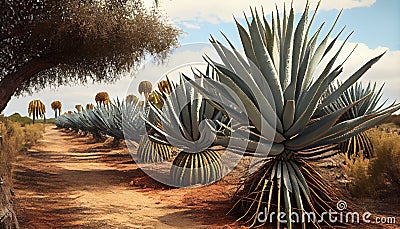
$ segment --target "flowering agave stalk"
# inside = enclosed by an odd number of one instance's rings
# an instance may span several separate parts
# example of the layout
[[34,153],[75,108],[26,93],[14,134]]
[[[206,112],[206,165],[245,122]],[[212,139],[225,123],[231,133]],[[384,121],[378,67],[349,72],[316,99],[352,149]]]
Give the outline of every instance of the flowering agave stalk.
[[[316,117],[321,117],[348,106],[358,100],[371,94],[368,98],[352,107],[339,118],[338,122],[341,122],[377,112],[384,106],[387,101],[379,104],[382,94],[383,84],[380,88],[376,88],[376,82],[372,86],[370,82],[365,88],[361,82],[357,82],[346,90],[338,99],[324,107],[315,114]],[[339,149],[347,154],[348,159],[354,159],[361,156],[360,153],[362,153],[363,158],[370,158],[374,156],[374,149],[371,140],[365,132],[362,132],[352,137],[343,142],[339,143]],[[343,84],[339,81],[331,84],[320,102],[324,103],[324,98],[333,93]]]
[[[246,19],[248,30],[236,22],[246,57],[242,57],[229,40],[230,49],[212,38],[211,40],[223,63],[218,63],[208,60],[217,71],[221,83],[235,91],[245,105],[251,126],[251,135],[259,137],[258,149],[254,149],[253,144],[248,144],[247,151],[255,151],[254,155],[264,158],[264,163],[258,170],[247,177],[235,195],[235,208],[241,209],[244,215],[238,219],[247,219],[251,226],[267,223],[271,220],[260,221],[258,216],[261,211],[268,217],[273,211],[275,216],[283,214],[288,218],[295,211],[301,216],[304,212],[314,212],[321,219],[320,214],[334,208],[336,197],[329,185],[324,180],[310,165],[310,161],[317,161],[331,156],[337,153],[334,149],[337,144],[354,136],[375,125],[400,108],[398,104],[374,110],[369,113],[345,120],[341,119],[350,109],[358,104],[369,106],[372,102],[370,93],[315,119],[315,116],[340,98],[344,92],[360,78],[383,54],[371,59],[339,86],[335,91],[324,98],[322,103],[319,102],[329,86],[339,75],[345,62],[337,63],[337,58],[346,42],[341,43],[335,52],[334,48],[343,29],[330,42],[329,38],[335,26],[337,19],[327,34],[316,44],[323,25],[309,38],[310,28],[317,11],[313,15],[310,23],[308,23],[308,3],[298,23],[295,27],[293,7],[287,15],[286,9],[281,21],[278,10],[273,16],[271,25],[257,10],[252,11],[251,20]],[[212,98],[213,96],[206,87],[191,80],[192,85],[199,89],[205,97]],[[263,152],[263,141],[273,142],[270,152]],[[276,136],[272,139],[264,138],[264,133],[274,131]],[[288,219],[284,226],[291,229],[295,223]],[[280,221],[274,217],[274,222],[279,229],[282,225]],[[305,229],[309,220],[298,223]],[[320,65],[322,59],[327,59],[328,63],[324,66]],[[323,68],[320,74],[315,73],[317,66]],[[272,97],[267,95],[266,90],[270,90]],[[318,227],[318,222],[312,221]],[[332,53],[332,58],[327,56]],[[275,129],[269,128],[276,125]]]
[[220,153],[212,149],[215,139],[220,136],[220,126],[214,125],[217,121],[223,123],[228,121],[221,111],[212,106],[203,96],[190,85],[182,73],[180,84],[171,88],[161,90],[163,101],[163,107],[161,108],[151,104],[150,108],[156,117],[152,118],[146,117],[146,123],[156,132],[152,135],[148,135],[150,139],[155,142],[172,145],[180,150],[178,154],[173,161],[170,173],[171,177],[171,182],[176,186],[189,186],[199,184],[208,184],[222,178],[223,170]]

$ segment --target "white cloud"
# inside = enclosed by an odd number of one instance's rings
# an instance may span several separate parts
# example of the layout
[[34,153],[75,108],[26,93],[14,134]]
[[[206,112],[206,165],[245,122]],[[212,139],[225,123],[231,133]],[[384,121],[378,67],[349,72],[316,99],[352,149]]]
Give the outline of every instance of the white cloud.
[[190,29],[201,29],[201,27],[197,25],[192,24],[187,22],[183,22],[182,25],[187,28]]
[[[288,8],[293,0],[282,0],[278,1],[264,0],[248,0],[244,1],[242,0],[226,1],[204,0],[199,1],[177,0],[164,0],[160,2],[160,7],[165,10],[168,16],[176,22],[180,22],[190,20],[206,21],[211,23],[228,22],[233,21],[233,15],[238,18],[243,17],[243,11],[248,12],[249,7],[264,7],[265,12],[269,13],[275,9],[275,2],[277,5],[279,10],[283,9],[283,4],[285,1]],[[374,4],[377,0],[334,0],[336,1],[326,0],[321,2],[320,9],[324,10],[339,9],[346,9],[358,7],[368,7]],[[296,12],[303,12],[306,0],[295,0],[293,5]],[[319,0],[309,0],[311,9],[314,9],[318,1]],[[146,0],[148,4],[152,4],[153,0]]]
[[[137,86],[141,80],[148,80],[154,83],[163,75],[170,71],[188,63],[205,63],[201,56],[205,53],[215,60],[219,61],[208,43],[201,43],[184,46],[167,62],[160,64],[146,64],[146,67],[137,73],[132,77],[126,76],[113,85],[97,84],[85,86],[66,87],[61,87],[56,90],[46,89],[31,96],[16,98],[12,98],[5,110],[5,114],[9,115],[18,112],[24,115],[27,115],[27,106],[30,100],[39,98],[47,105],[48,109],[47,116],[52,117],[53,113],[50,109],[50,103],[54,100],[60,100],[63,104],[63,111],[74,110],[74,105],[79,104],[85,105],[88,103],[94,103],[94,97],[97,92],[104,91],[109,92],[111,98],[123,98],[128,94],[132,93],[137,94]],[[371,49],[366,45],[362,43],[358,43],[358,47],[351,57],[344,66],[344,70],[340,77],[342,80],[347,78],[370,59],[386,51],[388,52],[360,79],[364,82],[377,82],[379,86],[386,82],[383,93],[385,98],[389,98],[390,101],[396,100],[400,102],[400,93],[398,93],[400,82],[400,51],[392,51],[382,47]],[[344,48],[337,62],[344,59],[353,48],[356,43],[348,43]],[[321,62],[321,67],[328,61],[329,55]],[[333,53],[340,43],[331,51]],[[322,69],[316,69],[318,73]]]
[[[400,101],[400,93],[398,92],[400,83],[400,50],[393,51],[383,47],[378,47],[374,49],[370,49],[366,44],[361,43],[347,43],[344,47],[342,52],[338,58],[338,63],[348,55],[354,47],[357,44],[357,48],[345,64],[343,71],[339,78],[342,81],[346,79],[368,61],[386,51],[386,54],[363,75],[360,80],[364,83],[375,82],[379,85],[385,84],[383,91],[383,99],[388,98],[390,102],[395,100]],[[338,43],[333,51],[331,55],[327,55],[325,59],[321,62],[321,66],[324,66],[337,49],[340,43]],[[316,71],[321,73],[321,68]]]

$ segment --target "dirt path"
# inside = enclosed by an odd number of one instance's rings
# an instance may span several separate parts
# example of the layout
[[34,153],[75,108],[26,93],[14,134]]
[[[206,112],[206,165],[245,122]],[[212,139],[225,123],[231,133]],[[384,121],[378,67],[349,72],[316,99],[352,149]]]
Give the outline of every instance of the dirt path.
[[70,133],[66,133],[56,129],[52,126],[47,126],[43,140],[28,152],[18,156],[14,168],[14,188],[17,206],[16,206],[21,228],[179,228],[225,228],[238,227],[233,217],[225,215],[230,206],[228,194],[232,192],[232,186],[223,181],[210,186],[193,189],[170,189],[151,180],[133,163],[126,148],[113,149],[102,143],[90,143],[90,139],[86,137],[77,137]]

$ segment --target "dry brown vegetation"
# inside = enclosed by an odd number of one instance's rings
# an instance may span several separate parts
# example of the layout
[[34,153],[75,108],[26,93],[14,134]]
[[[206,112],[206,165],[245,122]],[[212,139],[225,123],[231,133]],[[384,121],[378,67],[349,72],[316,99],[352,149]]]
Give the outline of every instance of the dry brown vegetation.
[[12,178],[11,180],[12,163],[18,153],[28,148],[37,142],[41,138],[42,138],[45,126],[42,124],[31,124],[22,126],[20,123],[2,119],[4,120],[0,120],[0,176],[0,228],[18,228],[18,222],[16,219],[16,215],[13,209],[12,190]]
[[400,135],[377,130],[376,128],[367,132],[373,142],[376,157],[369,160],[367,159],[357,158],[354,163],[348,161],[348,173],[352,179],[352,183],[350,189],[351,194],[356,197],[385,197],[389,194],[394,194],[400,192]]
[[400,127],[400,115],[398,114],[396,115],[391,115],[386,121],[386,123],[392,123],[396,125],[398,127]]
[[0,169],[0,173],[2,176],[6,176],[10,173],[11,167],[11,163],[16,154],[21,151],[28,148],[34,144],[42,137],[44,130],[44,124],[31,124],[23,126],[19,123],[10,121],[4,121],[0,123],[0,135],[2,136],[0,156],[0,160],[1,164]]

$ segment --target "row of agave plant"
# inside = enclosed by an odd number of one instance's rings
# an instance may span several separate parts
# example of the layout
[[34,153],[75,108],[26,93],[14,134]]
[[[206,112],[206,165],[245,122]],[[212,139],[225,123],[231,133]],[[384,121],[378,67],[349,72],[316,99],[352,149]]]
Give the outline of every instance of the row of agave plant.
[[[113,137],[117,140],[125,139],[122,123],[122,119],[123,115],[130,115],[134,117],[126,120],[132,120],[132,122],[126,122],[123,124],[131,127],[129,129],[135,130],[139,133],[144,132],[143,123],[138,122],[140,113],[141,106],[137,103],[121,101],[121,103],[118,99],[106,106],[98,106],[91,109],[89,108],[85,109],[81,108],[76,112],[69,114],[65,114],[60,116],[55,120],[55,124],[61,127],[72,129],[77,131],[79,130],[96,134],[107,135]],[[134,137],[138,135],[128,135]]]
[[[224,166],[221,159],[223,152],[215,150],[215,145],[226,149],[233,141],[241,143],[246,155],[260,158],[262,163],[257,170],[248,174],[233,197],[235,203],[233,209],[243,213],[239,219],[244,219],[252,226],[259,226],[270,221],[258,222],[259,212],[280,214],[284,212],[288,218],[294,211],[301,215],[305,212],[320,214],[334,208],[338,198],[331,186],[313,167],[314,163],[342,152],[348,152],[348,157],[358,156],[373,157],[373,147],[364,132],[400,109],[400,105],[395,103],[385,107],[386,102],[380,103],[382,89],[373,84],[363,85],[357,82],[364,73],[384,55],[382,54],[370,60],[342,82],[337,80],[353,50],[344,61],[338,63],[338,58],[349,36],[339,45],[339,38],[345,29],[329,40],[340,14],[320,43],[317,43],[323,24],[310,37],[310,29],[319,5],[308,22],[309,7],[308,2],[296,27],[293,8],[281,18],[278,11],[272,16],[272,24],[256,10],[252,10],[250,19],[246,17],[247,29],[238,22],[236,24],[244,51],[243,57],[226,36],[228,47],[214,39],[210,40],[223,63],[218,63],[208,58],[204,58],[209,66],[205,72],[193,69],[193,78],[182,75],[178,85],[167,80],[160,83],[158,91],[153,91],[155,96],[146,103],[113,103],[108,107],[98,107],[93,110],[59,117],[57,123],[68,127],[70,122],[78,123],[78,128],[90,131],[101,129],[107,134],[139,142],[138,156],[144,161],[155,163],[172,159],[171,178],[174,183],[183,186],[206,184],[222,178]],[[274,224],[279,228],[321,226],[319,222],[313,221],[292,222],[288,219],[284,224],[274,219]],[[123,125],[131,125],[137,137],[130,139],[123,135]],[[244,106],[244,110],[238,110],[226,88],[234,92]],[[233,101],[230,105],[224,106],[214,101]],[[247,120],[242,120],[241,112],[247,114]],[[173,93],[177,87],[181,87],[178,93]],[[142,118],[137,116],[140,109]],[[331,225],[327,220],[322,224]]]

